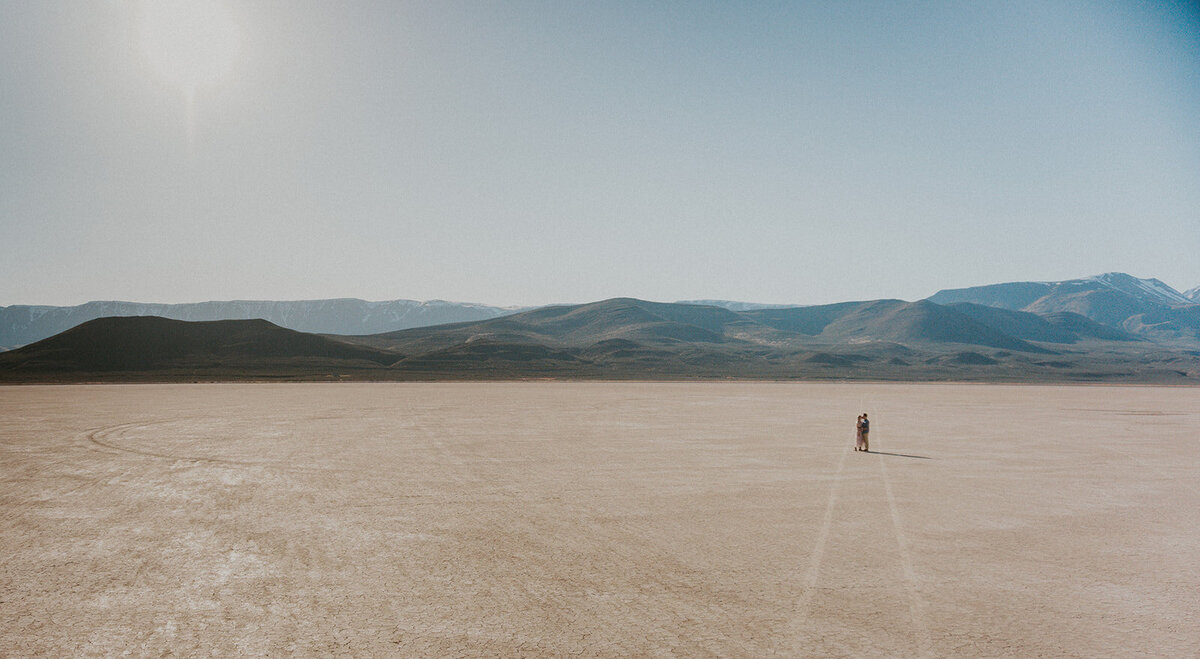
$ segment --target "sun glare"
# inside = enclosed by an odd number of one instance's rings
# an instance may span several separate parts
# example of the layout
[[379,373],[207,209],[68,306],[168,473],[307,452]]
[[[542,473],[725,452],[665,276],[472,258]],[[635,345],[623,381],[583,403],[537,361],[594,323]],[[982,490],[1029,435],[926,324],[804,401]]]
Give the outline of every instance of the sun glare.
[[232,15],[224,5],[214,0],[143,0],[141,7],[141,40],[146,57],[156,71],[168,81],[178,86],[190,97],[194,96],[198,89],[218,82],[232,66],[238,50],[238,29]]

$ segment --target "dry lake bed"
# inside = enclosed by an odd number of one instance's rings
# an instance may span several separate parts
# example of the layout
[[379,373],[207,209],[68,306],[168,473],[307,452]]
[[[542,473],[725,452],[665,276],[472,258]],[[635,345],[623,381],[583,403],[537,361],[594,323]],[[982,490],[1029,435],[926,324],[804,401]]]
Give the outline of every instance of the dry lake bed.
[[[0,656],[309,654],[459,656],[1065,656],[1200,656],[1200,390],[1187,388],[733,383],[494,383],[490,384],[295,384],[0,387]],[[852,452],[853,420],[863,410],[873,419],[871,453]]]

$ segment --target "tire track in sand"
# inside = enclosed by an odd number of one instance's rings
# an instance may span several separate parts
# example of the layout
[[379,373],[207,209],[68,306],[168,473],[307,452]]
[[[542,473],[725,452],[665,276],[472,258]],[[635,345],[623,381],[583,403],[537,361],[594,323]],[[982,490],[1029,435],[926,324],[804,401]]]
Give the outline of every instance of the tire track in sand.
[[213,464],[245,466],[257,466],[257,463],[228,460],[216,458],[196,456],[180,456],[133,448],[114,443],[109,437],[121,437],[129,430],[137,429],[177,422],[178,419],[163,421],[127,423],[93,429],[85,432],[84,437],[93,444],[108,449],[119,452],[170,460],[188,461]]
[[920,593],[911,553],[884,459],[880,456],[877,457],[888,503],[890,510],[908,593],[910,615],[917,634],[918,656],[933,657],[932,639],[928,622],[927,605]]
[[254,467],[262,469],[269,469],[288,475],[310,475],[330,476],[336,474],[355,475],[356,471],[322,466],[318,467],[268,461],[242,461],[215,457],[180,455],[130,447],[114,441],[123,437],[129,431],[138,429],[196,420],[187,417],[167,420],[125,423],[89,429],[77,436],[95,446],[113,452],[169,460],[238,467]]
[[831,485],[822,524],[811,554],[809,567],[806,573],[803,592],[796,606],[796,614],[789,637],[796,638],[807,621],[819,578],[825,550],[832,526],[834,512],[844,474],[844,466],[851,449],[848,445],[839,456],[833,481]]

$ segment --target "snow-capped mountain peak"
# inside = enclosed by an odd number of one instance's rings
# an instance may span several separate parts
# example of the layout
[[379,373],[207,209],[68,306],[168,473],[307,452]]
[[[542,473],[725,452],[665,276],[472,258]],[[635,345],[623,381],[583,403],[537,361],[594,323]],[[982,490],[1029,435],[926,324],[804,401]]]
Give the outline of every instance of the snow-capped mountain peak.
[[1093,282],[1136,297],[1169,306],[1192,304],[1193,300],[1158,279],[1142,279],[1123,273],[1111,272],[1087,278],[1082,281]]

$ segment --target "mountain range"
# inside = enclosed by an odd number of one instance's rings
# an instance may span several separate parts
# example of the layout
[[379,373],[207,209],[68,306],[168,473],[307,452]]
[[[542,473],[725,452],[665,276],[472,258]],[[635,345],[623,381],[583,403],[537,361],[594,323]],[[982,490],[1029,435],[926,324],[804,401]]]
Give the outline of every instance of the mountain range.
[[297,332],[263,320],[184,322],[153,317],[100,318],[17,350],[0,353],[0,381],[30,381],[240,379],[375,379],[614,378],[664,379],[719,378],[1139,382],[1200,384],[1200,306],[1159,282],[1111,274],[1070,282],[1005,284],[943,291],[924,301],[880,300],[794,307],[768,305],[665,303],[619,298],[584,304],[549,306],[469,321],[348,336]]
[[[189,321],[263,319],[286,328],[309,333],[357,335],[389,332],[411,328],[489,319],[531,309],[527,307],[503,307],[437,300],[421,301],[403,299],[380,301],[343,298],[293,301],[216,301],[180,304],[96,301],[74,306],[16,305],[0,308],[0,350],[14,348],[41,340],[96,318],[119,316],[154,316]],[[1070,311],[1114,327],[1153,334],[1165,341],[1177,335],[1195,336],[1191,329],[1196,311],[1178,311],[1173,308],[1200,303],[1200,285],[1182,294],[1156,279],[1139,279],[1123,273],[1109,273],[1088,278],[1058,282],[1018,282],[939,291],[927,300],[940,304],[967,302],[1006,309],[1047,313]],[[799,307],[804,305],[768,304],[722,300],[687,300],[680,304],[715,306],[738,312]]]
[[1088,278],[1055,282],[1018,282],[940,291],[927,299],[938,304],[967,302],[1005,309],[1038,313],[1073,312],[1115,329],[1127,331],[1159,342],[1192,344],[1200,340],[1200,306],[1195,298],[1200,295],[1200,287],[1181,293],[1156,279],[1141,279],[1122,273],[1107,273]]
[[515,312],[522,309],[435,300],[423,302],[403,299],[373,302],[356,299],[325,299],[301,301],[216,301],[182,304],[162,304],[110,301],[96,301],[74,306],[14,305],[0,308],[0,349],[17,347],[49,337],[92,319],[121,316],[156,316],[178,320],[197,321],[251,319],[263,319],[283,327],[304,332],[335,334],[368,334],[422,326],[485,319]]

